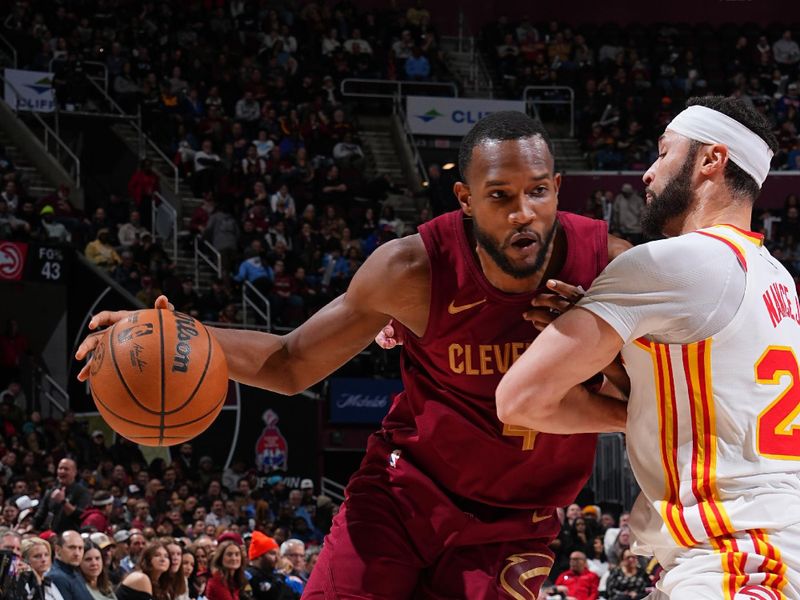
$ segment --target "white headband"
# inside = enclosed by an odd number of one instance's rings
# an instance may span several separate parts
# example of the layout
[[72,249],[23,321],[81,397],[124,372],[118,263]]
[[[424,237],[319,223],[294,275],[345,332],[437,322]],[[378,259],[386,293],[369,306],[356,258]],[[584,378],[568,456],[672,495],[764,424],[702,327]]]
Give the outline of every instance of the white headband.
[[762,138],[734,119],[718,111],[702,106],[695,105],[685,109],[670,122],[666,129],[705,144],[722,144],[727,147],[730,160],[750,175],[761,187],[768,174],[773,153]]

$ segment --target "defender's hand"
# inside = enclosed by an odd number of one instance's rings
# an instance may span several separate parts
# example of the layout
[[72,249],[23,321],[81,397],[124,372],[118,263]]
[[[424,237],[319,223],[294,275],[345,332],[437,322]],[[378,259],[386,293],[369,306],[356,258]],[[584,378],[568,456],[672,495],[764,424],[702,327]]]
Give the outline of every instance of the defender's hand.
[[[100,337],[104,334],[104,330],[98,331],[98,328],[105,328],[114,324],[127,317],[133,311],[103,311],[92,317],[88,325],[89,329],[94,331],[83,340],[75,354],[76,360],[83,360],[88,356],[88,360],[77,376],[79,381],[86,381],[89,376],[89,368],[91,361],[91,354],[99,343]],[[174,311],[174,307],[168,300],[166,296],[162,295],[155,300],[154,308],[159,309],[166,309]]]
[[581,286],[574,286],[558,280],[550,279],[546,285],[551,292],[539,294],[532,301],[533,308],[523,314],[524,318],[532,323],[535,328],[540,331],[548,325],[559,316],[573,307],[583,296],[585,292]]
[[399,345],[404,344],[400,336],[395,330],[393,326],[393,321],[390,321],[381,331],[376,337],[375,340],[376,344],[383,349],[388,350],[392,349]]

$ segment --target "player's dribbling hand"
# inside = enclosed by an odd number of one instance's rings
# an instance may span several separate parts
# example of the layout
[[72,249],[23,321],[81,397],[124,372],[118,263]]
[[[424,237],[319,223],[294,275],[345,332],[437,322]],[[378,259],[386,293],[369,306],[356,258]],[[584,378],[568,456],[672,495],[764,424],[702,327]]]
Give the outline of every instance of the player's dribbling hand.
[[532,323],[534,327],[540,331],[548,325],[559,316],[573,307],[583,296],[585,292],[581,286],[574,286],[555,279],[548,279],[546,286],[551,291],[539,294],[532,301],[533,308],[523,314],[524,318]]
[[398,332],[396,332],[393,325],[393,321],[390,321],[379,333],[375,338],[375,343],[383,349],[388,350],[392,349],[399,345],[404,344]]
[[[78,378],[79,381],[86,381],[89,376],[89,366],[91,362],[91,354],[98,344],[103,331],[98,331],[98,329],[107,327],[113,325],[128,316],[133,311],[126,311],[103,311],[93,316],[88,325],[89,329],[93,331],[83,340],[75,354],[76,360],[83,360],[89,357],[86,363],[79,373]],[[169,301],[166,296],[162,295],[155,300],[154,308],[174,311],[174,307]]]

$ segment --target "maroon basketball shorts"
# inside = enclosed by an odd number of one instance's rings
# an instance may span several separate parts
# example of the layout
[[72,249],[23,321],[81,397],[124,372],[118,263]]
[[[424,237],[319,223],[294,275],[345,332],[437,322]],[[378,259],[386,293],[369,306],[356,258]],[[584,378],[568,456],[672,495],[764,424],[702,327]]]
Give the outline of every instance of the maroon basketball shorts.
[[[452,499],[429,478],[414,467],[410,460],[377,435],[372,435],[362,466],[348,484],[345,502],[335,520],[302,598],[317,600],[382,599],[470,599],[481,600],[522,598],[535,600],[540,586],[549,573],[554,559],[547,545],[559,532],[555,509],[524,510],[500,510],[490,507],[471,506],[465,511],[464,502]],[[486,473],[487,485],[491,485],[492,475]]]

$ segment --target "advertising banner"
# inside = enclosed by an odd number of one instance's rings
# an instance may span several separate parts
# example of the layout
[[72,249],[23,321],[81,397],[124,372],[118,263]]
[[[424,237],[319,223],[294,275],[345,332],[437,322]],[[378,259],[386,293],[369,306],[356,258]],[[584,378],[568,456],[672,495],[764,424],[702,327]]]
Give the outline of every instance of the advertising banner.
[[491,113],[501,111],[512,111],[525,112],[525,103],[521,100],[516,101],[483,99],[417,96],[408,96],[406,108],[407,119],[411,132],[416,135],[429,135],[464,136],[478,120]]
[[388,411],[394,398],[402,389],[402,380],[396,379],[332,378],[330,382],[330,422],[335,423],[379,423]]
[[26,110],[40,112],[55,112],[56,105],[55,94],[53,86],[54,73],[34,71],[11,69],[5,68],[5,83],[4,98],[6,103],[14,110]]

